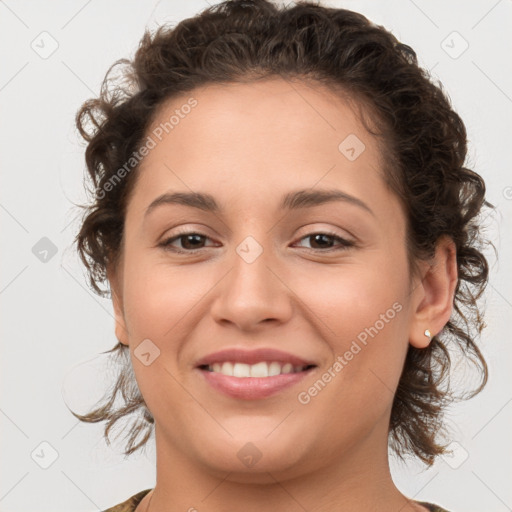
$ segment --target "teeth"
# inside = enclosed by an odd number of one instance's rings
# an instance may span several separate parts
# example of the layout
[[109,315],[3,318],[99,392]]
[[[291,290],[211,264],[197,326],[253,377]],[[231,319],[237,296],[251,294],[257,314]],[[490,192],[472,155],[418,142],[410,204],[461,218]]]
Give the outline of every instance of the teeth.
[[238,377],[250,377],[250,371],[251,367],[249,365],[240,363],[235,363],[233,367],[233,376]]
[[292,373],[294,369],[291,363],[286,363],[282,368],[281,372],[286,374],[288,373]]
[[233,367],[234,367],[233,363],[229,362],[224,362],[226,363],[223,363],[221,368],[220,373],[223,373],[227,375],[233,375]]
[[268,376],[272,376],[279,375],[281,372],[281,364],[277,362],[271,362],[268,366]]
[[296,373],[304,370],[306,366],[294,366],[290,363],[282,364],[278,362],[260,362],[252,365],[241,363],[223,362],[225,363],[216,363],[208,366],[208,370],[211,371],[229,376],[233,376],[241,378],[254,377],[269,377],[281,374]]
[[247,365],[243,365],[244,367],[247,366],[250,370],[250,376],[253,377],[268,377],[269,375],[269,371],[268,364],[264,362],[261,362],[250,366]]

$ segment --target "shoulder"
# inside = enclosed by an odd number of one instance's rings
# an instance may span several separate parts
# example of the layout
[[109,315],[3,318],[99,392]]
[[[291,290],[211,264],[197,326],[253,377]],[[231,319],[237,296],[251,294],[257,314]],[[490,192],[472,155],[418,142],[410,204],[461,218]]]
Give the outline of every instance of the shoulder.
[[416,502],[426,508],[429,512],[450,512],[436,504],[434,504],[426,502]]
[[[103,511],[104,512],[134,512],[136,508],[142,500],[152,489],[147,489],[137,493],[121,503],[114,506]],[[435,504],[430,503],[426,502],[416,502],[425,507],[430,512],[450,512],[445,509]]]
[[104,512],[133,512],[142,500],[152,489],[147,489],[142,491],[141,491],[127,499],[127,500],[103,511]]

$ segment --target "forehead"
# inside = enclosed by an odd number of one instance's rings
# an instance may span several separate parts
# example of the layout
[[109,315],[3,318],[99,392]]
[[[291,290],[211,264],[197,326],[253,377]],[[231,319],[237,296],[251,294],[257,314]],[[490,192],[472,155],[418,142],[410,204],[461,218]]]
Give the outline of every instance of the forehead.
[[146,134],[156,143],[141,163],[135,195],[141,209],[150,198],[169,190],[201,192],[207,190],[221,199],[236,201],[233,195],[244,201],[246,192],[270,201],[273,191],[314,187],[329,188],[336,186],[353,195],[367,195],[369,190],[383,187],[381,153],[376,139],[366,131],[359,118],[354,102],[318,83],[291,81],[277,78],[257,82],[228,84],[210,84],[169,100],[160,107]]
[[153,150],[142,166],[164,156],[165,150],[180,146],[184,143],[196,145],[197,150],[187,158],[208,155],[217,156],[225,149],[224,158],[234,155],[238,159],[242,153],[248,157],[256,156],[260,159],[270,154],[276,155],[292,147],[296,154],[300,148],[303,157],[311,149],[313,153],[338,156],[340,143],[350,134],[358,135],[364,142],[370,153],[375,153],[375,142],[362,125],[354,109],[358,104],[345,94],[336,93],[319,83],[286,80],[277,78],[245,83],[210,84],[169,100],[160,106],[148,131],[153,134],[163,151]]

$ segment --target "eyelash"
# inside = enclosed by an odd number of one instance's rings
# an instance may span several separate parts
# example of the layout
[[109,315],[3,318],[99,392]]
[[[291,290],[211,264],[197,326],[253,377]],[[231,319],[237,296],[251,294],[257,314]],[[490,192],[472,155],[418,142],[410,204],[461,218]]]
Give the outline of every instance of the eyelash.
[[[207,248],[203,247],[198,249],[185,250],[171,247],[171,243],[185,236],[192,235],[197,235],[207,239],[209,239],[209,237],[198,232],[194,231],[182,231],[167,239],[158,245],[166,250],[177,253],[186,254],[194,254]],[[326,231],[320,231],[311,233],[300,238],[299,240],[312,237],[316,235],[326,235],[333,238],[336,241],[340,242],[340,247],[336,248],[320,249],[308,249],[312,252],[321,252],[321,253],[342,251],[354,246],[357,245],[353,242],[340,237],[334,233]]]

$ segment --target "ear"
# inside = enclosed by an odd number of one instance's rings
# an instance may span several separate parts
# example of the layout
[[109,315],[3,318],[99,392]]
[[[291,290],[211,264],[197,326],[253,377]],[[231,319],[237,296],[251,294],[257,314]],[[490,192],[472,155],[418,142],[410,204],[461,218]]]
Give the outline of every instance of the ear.
[[455,244],[451,238],[443,235],[437,242],[433,260],[423,265],[422,276],[413,293],[413,303],[412,320],[409,335],[409,343],[416,348],[426,348],[432,340],[425,334],[425,330],[429,330],[432,337],[440,332],[449,320],[452,312],[454,296],[458,278]]
[[127,346],[129,345],[128,340],[128,333],[124,317],[124,311],[122,297],[122,287],[120,284],[121,279],[117,272],[112,268],[107,269],[107,276],[110,284],[111,294],[113,305],[115,320],[115,335],[119,342]]

